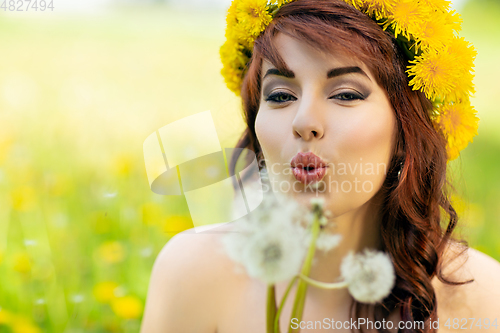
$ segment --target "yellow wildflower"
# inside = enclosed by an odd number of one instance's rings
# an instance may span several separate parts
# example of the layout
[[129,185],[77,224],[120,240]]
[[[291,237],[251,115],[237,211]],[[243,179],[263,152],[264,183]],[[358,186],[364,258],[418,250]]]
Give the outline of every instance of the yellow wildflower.
[[456,32],[459,32],[461,30],[461,26],[462,20],[460,14],[453,10],[452,11],[446,12],[445,13],[444,17],[445,15],[446,24],[447,24],[453,28]]
[[450,1],[444,0],[419,0],[420,5],[426,7],[431,8],[432,10],[445,12],[449,10],[451,3]]
[[229,39],[221,46],[220,51],[221,60],[223,64],[237,69],[242,70],[245,68],[247,63],[249,59],[244,53],[244,47],[235,40]]
[[124,297],[119,297],[112,300],[111,305],[113,312],[118,316],[124,319],[136,319],[140,317],[142,313],[142,305],[141,301],[137,298],[133,296],[122,296]]
[[96,284],[93,289],[93,294],[96,300],[102,303],[110,303],[115,297],[114,291],[118,286],[118,284],[112,281],[104,281]]
[[418,40],[417,45],[417,49],[420,45],[424,50],[433,49],[441,49],[445,47],[454,37],[454,35],[452,27],[446,23],[446,19],[442,12],[436,12],[429,15],[429,17],[418,26],[415,31],[415,36]]
[[12,314],[8,311],[4,309],[0,308],[0,325],[9,325],[12,319]]
[[455,55],[460,58],[458,63],[456,64],[462,67],[466,70],[474,67],[474,61],[477,55],[477,51],[475,49],[472,44],[471,44],[463,38],[454,37],[448,44],[448,53]]
[[451,95],[451,99],[458,100],[464,99],[475,92],[473,81],[474,61],[476,57],[477,53],[473,46],[468,42],[462,38],[455,37],[449,42],[447,50],[448,54],[454,57],[454,65],[459,69],[462,74],[457,89],[455,89]]
[[418,30],[421,23],[425,19],[428,14],[428,8],[421,6],[417,1],[411,0],[395,0],[393,5],[392,14],[388,16],[390,20],[383,26],[386,27],[390,25],[393,27],[396,39],[399,33],[409,39]]
[[16,318],[12,321],[11,325],[11,329],[13,333],[41,333],[41,332],[40,328],[31,323],[28,319],[20,316],[16,316]]
[[104,243],[99,247],[98,252],[100,259],[108,263],[117,263],[123,261],[125,257],[125,251],[124,247],[120,242],[116,241],[109,241]]
[[238,94],[240,89],[247,63],[249,59],[244,53],[244,47],[237,42],[238,41],[232,39],[228,39],[220,48],[220,54],[223,67],[221,71],[227,85],[232,91]]
[[226,84],[228,88],[232,91],[238,96],[240,95],[241,84],[242,84],[243,71],[237,70],[228,66],[226,66],[222,68],[221,73],[224,78]]
[[26,211],[30,210],[34,208],[36,204],[36,193],[35,189],[31,186],[27,185],[23,185],[12,190],[11,192],[12,208],[19,211]]
[[424,92],[428,98],[432,100],[438,97],[442,98],[453,91],[461,81],[461,77],[464,73],[454,63],[455,58],[447,52],[428,51],[421,56],[416,57],[414,61],[409,62],[415,65],[410,65],[407,74],[415,76],[410,80],[409,85],[413,86],[413,90],[420,90]]
[[21,252],[23,253],[19,253],[14,256],[14,262],[13,269],[18,272],[21,273],[25,274],[30,272],[31,270],[31,261],[27,253],[25,252]]
[[234,0],[231,5],[228,11],[226,18],[226,22],[227,24],[225,34],[226,39],[232,41],[237,44],[240,44],[248,48],[251,48],[251,43],[254,38],[255,37],[251,37],[242,25],[238,20],[237,15],[237,9],[238,5],[242,0]]
[[134,167],[134,160],[133,155],[124,153],[122,153],[118,155],[112,160],[112,169],[114,173],[120,176],[125,176],[123,177],[129,176],[132,171]]
[[448,103],[439,107],[439,115],[437,116],[435,124],[442,132],[447,140],[448,144],[447,147],[448,159],[452,160],[458,157],[461,150],[465,148],[468,144],[468,143],[473,141],[473,138],[477,133],[479,119],[477,118],[475,110],[468,100],[460,103]]
[[238,2],[236,9],[238,22],[241,26],[249,35],[257,37],[261,32],[265,30],[266,26],[271,22],[272,18],[271,14],[268,11],[267,0],[242,0]]
[[170,235],[174,235],[178,233],[188,229],[193,228],[193,224],[192,220],[188,216],[176,215],[172,215],[167,218],[164,223],[163,227],[163,231],[168,234]]
[[367,14],[379,20],[386,18],[393,13],[394,0],[352,0],[347,2],[352,4],[353,6]]

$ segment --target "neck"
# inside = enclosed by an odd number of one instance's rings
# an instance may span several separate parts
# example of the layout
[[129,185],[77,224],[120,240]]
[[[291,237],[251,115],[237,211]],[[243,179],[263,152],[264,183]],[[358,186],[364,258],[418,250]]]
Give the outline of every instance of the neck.
[[[346,213],[340,216],[334,217],[327,227],[328,232],[336,233],[341,235],[342,239],[339,246],[327,252],[316,250],[310,274],[310,278],[314,279],[318,281],[331,283],[340,281],[340,267],[342,260],[350,251],[359,252],[366,248],[379,249],[381,244],[380,229],[380,213],[381,201],[375,196],[359,208]],[[310,286],[307,293],[313,298],[330,302],[336,300],[341,303],[350,297],[346,288],[339,290],[325,290]],[[333,293],[336,297],[332,298]]]

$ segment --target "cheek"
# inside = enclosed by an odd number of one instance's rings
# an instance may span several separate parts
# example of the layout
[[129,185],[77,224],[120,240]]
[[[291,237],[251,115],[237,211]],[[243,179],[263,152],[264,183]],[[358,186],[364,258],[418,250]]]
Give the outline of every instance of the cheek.
[[255,126],[256,135],[266,159],[272,160],[277,158],[281,147],[285,139],[286,134],[284,130],[286,126],[286,122],[278,114],[274,115],[272,113],[265,110],[259,111],[256,117]]
[[342,142],[342,147],[343,157],[352,162],[356,161],[359,162],[361,158],[363,161],[377,163],[388,163],[392,152],[395,123],[395,117],[392,109],[385,109],[377,110],[373,108],[369,111],[348,124],[344,129],[344,134]]

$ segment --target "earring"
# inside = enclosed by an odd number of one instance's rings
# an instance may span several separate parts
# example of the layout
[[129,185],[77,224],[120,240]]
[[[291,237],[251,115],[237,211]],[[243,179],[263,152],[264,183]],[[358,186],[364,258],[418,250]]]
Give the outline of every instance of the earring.
[[265,159],[261,150],[257,155],[257,162],[259,169],[266,168]]
[[400,175],[403,168],[403,161],[400,162],[400,167],[398,172],[397,174],[398,182],[400,179]]

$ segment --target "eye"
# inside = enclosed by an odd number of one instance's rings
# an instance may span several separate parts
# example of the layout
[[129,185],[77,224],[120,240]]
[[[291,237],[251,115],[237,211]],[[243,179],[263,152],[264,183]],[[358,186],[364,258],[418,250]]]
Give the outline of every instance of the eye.
[[361,95],[357,93],[347,92],[343,92],[341,93],[340,93],[331,97],[331,99],[335,99],[343,101],[349,101],[360,100],[364,100],[365,98]]
[[282,103],[288,102],[296,100],[296,98],[290,94],[283,92],[277,92],[270,95],[265,99],[267,102]]

